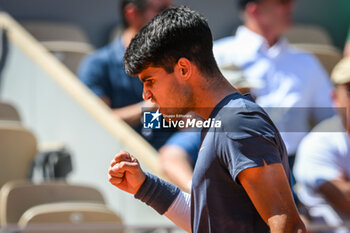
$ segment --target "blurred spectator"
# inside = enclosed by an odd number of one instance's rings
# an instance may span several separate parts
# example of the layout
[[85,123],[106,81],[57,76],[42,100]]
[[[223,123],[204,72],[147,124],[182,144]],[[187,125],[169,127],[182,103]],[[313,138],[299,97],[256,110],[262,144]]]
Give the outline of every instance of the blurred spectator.
[[266,110],[280,131],[287,148],[290,166],[293,165],[296,151],[301,140],[310,130],[310,120],[318,122],[335,114],[331,108],[327,111],[320,111],[316,114],[313,108],[320,107],[331,107],[331,98],[328,96],[331,88],[327,73],[320,64],[315,57],[305,52],[300,51],[291,47],[286,39],[281,36],[291,24],[291,14],[293,6],[292,0],[238,0],[239,6],[243,13],[244,19],[244,26],[240,26],[235,35],[216,41],[214,45],[214,54],[219,66],[238,65],[244,72],[244,76],[250,81],[261,84],[259,88],[252,88],[252,93],[256,98],[256,102]]
[[[333,92],[333,102],[338,111],[337,115],[320,123],[314,130],[303,139],[299,148],[295,165],[294,172],[298,185],[298,195],[300,199],[308,208],[313,221],[322,221],[334,226],[341,224],[345,220],[350,220],[350,140],[349,136],[350,132],[350,58],[344,58],[334,69],[332,73],[332,80],[335,85]],[[332,232],[350,232],[350,230],[343,229],[339,229]]]
[[[78,74],[79,78],[97,95],[109,106],[113,109],[114,114],[122,119],[140,133],[143,129],[141,124],[142,108],[156,108],[153,104],[149,102],[143,101],[142,94],[142,82],[136,77],[132,77],[126,74],[123,65],[123,58],[125,51],[131,40],[144,25],[157,14],[171,5],[171,0],[121,0],[120,13],[123,17],[124,29],[122,33],[110,44],[98,50],[85,58],[80,67]],[[156,132],[147,131],[142,134],[157,150],[166,140],[171,134],[164,132]]]
[[192,177],[193,171],[197,158],[201,139],[200,135],[200,131],[194,131],[184,130],[174,133],[170,139],[159,150],[162,167],[164,172],[173,184],[177,185],[181,189],[186,192],[191,193]]
[[344,52],[344,56],[347,57],[349,57],[350,55],[350,26],[349,29],[345,44]]

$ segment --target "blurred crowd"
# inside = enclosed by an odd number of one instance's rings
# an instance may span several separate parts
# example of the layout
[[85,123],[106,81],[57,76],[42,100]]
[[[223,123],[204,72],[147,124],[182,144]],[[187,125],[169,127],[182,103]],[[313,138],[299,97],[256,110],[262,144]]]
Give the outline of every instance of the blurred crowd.
[[[329,225],[337,226],[348,220],[350,215],[350,116],[350,31],[344,50],[344,57],[335,67],[330,74],[317,57],[310,53],[294,46],[283,35],[292,25],[291,18],[294,2],[290,0],[238,0],[238,4],[243,17],[243,23],[232,36],[220,39],[214,42],[214,54],[218,65],[227,79],[244,94],[249,92],[271,117],[281,134],[288,152],[289,164],[293,173],[291,185],[295,192],[295,200],[308,221],[325,223]],[[126,74],[123,65],[123,56],[127,47],[132,39],[141,28],[158,13],[172,5],[171,0],[121,0],[120,13],[123,17],[123,24],[112,42],[87,56],[79,66],[78,77],[113,110],[113,114],[122,119],[138,132],[158,151],[164,172],[172,182],[185,191],[190,192],[192,175],[200,145],[200,133],[186,130],[168,131],[143,129],[141,120],[144,110],[156,110],[157,106],[151,102],[143,100],[142,82],[137,78]],[[347,228],[335,227],[333,232],[350,232]]]

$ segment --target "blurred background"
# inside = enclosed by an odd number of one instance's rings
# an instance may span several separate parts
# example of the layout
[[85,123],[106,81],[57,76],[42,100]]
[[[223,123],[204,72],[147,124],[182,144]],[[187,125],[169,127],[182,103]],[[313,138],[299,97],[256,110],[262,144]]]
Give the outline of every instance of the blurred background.
[[[10,13],[15,19],[20,21],[27,20],[43,20],[73,23],[80,26],[87,34],[93,45],[97,48],[105,44],[109,41],[111,32],[120,21],[119,6],[116,0],[102,0],[98,1],[90,0],[80,1],[76,0],[72,1],[67,0],[57,1],[33,0],[24,1],[22,0],[13,0],[11,1],[1,0],[0,5],[2,9]],[[329,33],[335,46],[341,49],[343,48],[349,24],[350,16],[349,12],[350,2],[346,0],[339,0],[335,1],[327,0],[296,0],[293,15],[293,22],[296,24],[308,24],[317,25],[321,27]],[[174,3],[180,5],[185,5],[201,12],[208,20],[215,39],[230,35],[235,31],[236,27],[243,22],[239,17],[237,6],[234,0],[219,0],[215,1],[203,0],[204,1],[194,0],[189,1],[183,0],[175,0]]]
[[[20,230],[28,232],[55,232],[47,224],[53,224],[59,232],[182,232],[168,220],[143,204],[109,184],[107,177],[107,171],[114,154],[121,150],[129,151],[139,158],[143,167],[148,171],[167,179],[159,159],[159,152],[125,122],[114,114],[110,108],[77,78],[78,68],[83,58],[109,43],[118,35],[121,22],[118,0],[0,0],[1,57],[0,68],[0,168],[0,232],[14,232]],[[285,34],[289,41],[314,54],[329,73],[342,56],[350,24],[350,0],[296,0],[293,15],[294,26]],[[238,26],[242,24],[242,18],[234,0],[175,0],[174,4],[187,6],[202,13],[208,20],[215,40],[234,34]],[[318,54],[318,43],[327,45],[331,55]],[[322,42],[314,42],[312,35]]]

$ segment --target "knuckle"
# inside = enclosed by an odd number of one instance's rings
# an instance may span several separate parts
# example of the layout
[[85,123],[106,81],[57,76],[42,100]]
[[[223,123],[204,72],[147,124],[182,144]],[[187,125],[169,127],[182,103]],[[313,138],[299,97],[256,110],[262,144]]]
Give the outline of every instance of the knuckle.
[[118,169],[122,169],[126,167],[127,165],[125,161],[123,161],[118,164]]

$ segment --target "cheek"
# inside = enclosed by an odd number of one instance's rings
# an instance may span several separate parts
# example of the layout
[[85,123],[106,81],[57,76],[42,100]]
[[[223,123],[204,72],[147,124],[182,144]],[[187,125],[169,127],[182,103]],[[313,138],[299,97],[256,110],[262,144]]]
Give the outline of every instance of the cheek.
[[285,23],[285,19],[286,20],[290,17],[290,13],[285,7],[281,6],[276,6],[266,11],[264,15],[265,21],[270,24],[275,25],[281,24]]

